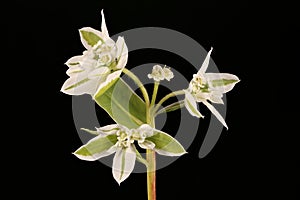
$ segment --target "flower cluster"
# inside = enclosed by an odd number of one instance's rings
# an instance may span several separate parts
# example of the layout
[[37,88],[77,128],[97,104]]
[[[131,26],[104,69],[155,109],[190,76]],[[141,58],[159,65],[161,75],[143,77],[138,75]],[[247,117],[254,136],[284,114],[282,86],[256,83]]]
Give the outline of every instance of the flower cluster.
[[207,107],[217,118],[224,126],[228,129],[226,122],[216,109],[211,105],[208,101],[219,104],[223,104],[223,99],[222,101],[223,94],[233,89],[234,85],[239,82],[238,77],[234,75],[226,73],[205,73],[209,65],[210,55],[212,51],[212,47],[206,57],[198,73],[193,75],[193,79],[191,81],[187,90],[185,90],[185,106],[190,113],[194,116],[199,117],[203,117],[203,115],[197,110],[197,106],[196,102],[200,102],[207,106]]
[[79,30],[81,41],[83,45],[87,50],[83,52],[83,55],[71,57],[66,63],[69,68],[66,74],[70,76],[63,85],[61,91],[67,94],[72,95],[91,94],[92,96],[111,82],[120,76],[127,62],[128,56],[128,49],[122,36],[118,38],[117,42],[114,42],[109,36],[106,25],[104,15],[102,10],[102,21],[101,32],[89,27],[83,28]]
[[[148,163],[141,156],[136,149],[134,142],[136,141],[139,146],[144,149],[151,149],[162,155],[169,156],[179,156],[186,153],[183,147],[175,140],[170,140],[172,137],[168,135],[168,134],[153,128],[147,124],[144,124],[139,127],[135,129],[128,129],[127,127],[117,124],[113,124],[98,128],[97,127],[97,131],[85,130],[98,136],[94,138],[74,152],[74,155],[83,160],[92,161],[97,160],[105,156],[115,153],[113,161],[113,176],[119,184],[127,178],[128,178],[134,168],[136,159],[144,163]],[[156,144],[162,137],[170,141],[162,148],[160,145],[156,146]],[[169,147],[176,146],[175,151]],[[160,140],[160,144],[162,143]]]
[[[157,93],[160,81],[165,80],[169,81],[175,76],[170,68],[166,66],[154,65],[152,71],[148,76],[149,79],[153,79],[155,83],[153,90],[151,102],[147,91],[140,80],[131,72],[126,67],[128,56],[128,49],[123,37],[118,37],[116,42],[110,38],[108,32],[105,21],[104,15],[102,10],[102,18],[101,31],[88,27],[83,28],[79,30],[81,42],[86,49],[82,55],[72,57],[65,63],[68,67],[67,74],[69,77],[62,86],[61,91],[70,95],[75,95],[90,94],[98,105],[105,110],[116,123],[98,128],[94,131],[86,129],[84,130],[97,136],[92,139],[75,151],[74,155],[83,160],[93,161],[115,153],[113,161],[113,176],[119,184],[123,181],[130,175],[134,168],[136,160],[142,162],[149,169],[155,172],[155,152],[161,155],[170,156],[180,156],[186,153],[182,145],[174,138],[165,132],[155,129],[155,117],[162,112],[170,112],[183,107],[183,104],[190,114],[199,118],[204,116],[197,110],[197,103],[203,103],[217,118],[226,128],[228,128],[224,119],[214,107],[211,103],[223,104],[222,95],[231,90],[239,80],[237,76],[226,73],[206,73],[208,67],[212,48],[208,53],[199,71],[193,77],[186,89],[173,92],[165,96],[156,104]],[[120,78],[122,72],[128,75],[139,86],[144,98],[144,102],[134,91],[133,89]],[[159,111],[158,110],[162,103],[176,95],[185,95],[184,101],[176,102]],[[143,158],[136,148],[136,145],[147,150],[147,157],[148,161]],[[150,154],[152,154],[152,159],[148,159]]]

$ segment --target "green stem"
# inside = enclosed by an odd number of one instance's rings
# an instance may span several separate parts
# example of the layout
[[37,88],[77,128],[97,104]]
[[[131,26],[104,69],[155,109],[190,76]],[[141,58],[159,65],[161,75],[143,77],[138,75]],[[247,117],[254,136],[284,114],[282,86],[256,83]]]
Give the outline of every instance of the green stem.
[[155,105],[156,98],[159,85],[159,82],[155,82],[154,85],[152,97],[150,106],[151,108],[154,104]]
[[159,102],[155,107],[153,111],[153,113],[156,113],[159,108],[164,102],[170,98],[178,95],[182,95],[185,94],[184,90],[179,90],[168,94],[159,101]]
[[146,155],[147,163],[148,161],[147,176],[147,186],[148,196],[148,200],[156,200],[156,166],[155,151],[151,150],[152,149],[147,149]]
[[[148,196],[148,200],[156,200],[156,155],[154,150],[148,149],[146,151],[146,159],[148,163],[147,172],[147,186]],[[155,127],[155,120],[154,118],[150,118],[152,119],[150,123],[150,124],[154,129]]]
[[136,75],[129,70],[125,68],[123,69],[123,73],[124,73],[132,79],[137,85],[140,89],[143,95],[146,105],[149,106],[150,104],[149,97],[147,91],[144,86],[143,84]]

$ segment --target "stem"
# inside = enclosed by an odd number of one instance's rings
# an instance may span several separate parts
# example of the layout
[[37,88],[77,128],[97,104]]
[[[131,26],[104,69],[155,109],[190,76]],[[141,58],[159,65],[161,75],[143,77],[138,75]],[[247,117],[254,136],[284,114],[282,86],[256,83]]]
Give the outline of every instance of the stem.
[[[156,155],[154,150],[148,149],[146,151],[146,159],[148,163],[147,172],[147,186],[148,196],[148,200],[156,200]],[[154,129],[155,127],[155,120],[154,118],[150,118],[152,119],[150,123],[150,124]]]
[[155,82],[154,85],[152,97],[150,106],[151,108],[154,104],[155,105],[156,98],[159,85],[159,82]]
[[185,94],[184,90],[179,90],[168,94],[159,101],[159,102],[155,107],[153,111],[153,113],[156,113],[159,108],[164,102],[170,98],[178,95],[182,95]]
[[156,200],[156,164],[155,151],[151,150],[152,149],[147,149],[146,155],[147,163],[148,161],[147,176],[147,186],[148,196],[148,200]]
[[142,93],[147,107],[149,107],[150,103],[149,98],[147,91],[144,86],[143,84],[135,74],[128,70],[129,69],[124,68],[123,70],[123,74],[124,73],[132,79],[137,85],[140,89]]

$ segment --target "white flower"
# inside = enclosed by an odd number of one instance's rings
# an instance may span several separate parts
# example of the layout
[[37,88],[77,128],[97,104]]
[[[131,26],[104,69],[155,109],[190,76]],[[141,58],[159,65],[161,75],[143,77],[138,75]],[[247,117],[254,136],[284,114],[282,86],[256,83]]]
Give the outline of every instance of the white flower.
[[216,117],[228,130],[228,128],[225,121],[218,111],[208,102],[208,100],[213,103],[223,104],[223,99],[222,101],[223,94],[233,89],[234,85],[240,81],[237,76],[231,74],[225,73],[206,73],[209,64],[210,56],[212,51],[212,47],[206,57],[198,73],[193,75],[193,78],[189,85],[189,88],[185,92],[185,106],[191,115],[198,117],[203,117],[199,111],[197,110],[197,106],[196,102],[202,102]]
[[95,94],[111,82],[117,79],[121,74],[127,62],[128,54],[128,50],[123,37],[119,37],[116,43],[109,36],[106,25],[104,15],[102,9],[102,19],[101,32],[89,27],[83,28],[79,30],[82,43],[87,50],[83,52],[83,55],[71,57],[66,63],[69,68],[66,73],[71,77],[66,80],[62,87],[61,91],[67,94],[73,95],[90,94],[93,96]]
[[[146,124],[144,124],[135,129],[128,129],[127,127],[117,124],[114,124],[106,126],[97,129],[98,136],[94,138],[74,152],[74,155],[83,160],[92,161],[97,160],[105,156],[115,153],[112,169],[114,178],[119,184],[127,178],[128,178],[132,171],[133,171],[136,159],[140,161],[146,162],[137,151],[134,142],[136,141],[141,148],[154,150],[161,155],[174,156],[179,156],[186,153],[183,147],[173,138],[164,132],[157,130]],[[92,131],[85,129],[83,130],[95,134],[96,131]]]
[[160,65],[154,65],[152,71],[152,73],[150,74],[148,74],[148,78],[151,79],[152,79],[153,77],[154,81],[158,82],[163,80],[165,79],[169,81],[174,77],[174,75],[172,71],[171,71],[169,67],[168,69],[165,65],[163,69]]
[[174,77],[174,75],[172,71],[169,69],[171,68],[167,68],[166,65],[163,69],[164,74],[164,78],[169,81]]

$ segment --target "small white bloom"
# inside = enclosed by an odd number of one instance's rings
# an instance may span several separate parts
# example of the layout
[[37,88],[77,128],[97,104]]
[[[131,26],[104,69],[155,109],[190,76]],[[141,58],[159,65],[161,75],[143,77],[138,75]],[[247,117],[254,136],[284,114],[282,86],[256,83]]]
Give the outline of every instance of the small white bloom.
[[152,71],[152,73],[147,75],[149,79],[154,79],[154,81],[158,82],[163,80],[165,79],[169,81],[174,77],[174,75],[172,71],[167,67],[165,65],[163,69],[160,65],[154,65]]
[[165,66],[163,69],[164,74],[164,78],[169,81],[173,78],[174,78],[174,76],[173,72],[170,70],[171,69]]
[[66,74],[70,76],[63,85],[61,91],[67,94],[74,95],[89,94],[93,96],[112,81],[116,80],[121,74],[127,62],[128,56],[128,49],[122,36],[118,38],[117,42],[113,41],[109,36],[106,25],[104,15],[102,9],[102,19],[101,32],[89,27],[83,28],[79,30],[82,43],[87,50],[83,52],[83,55],[70,58],[66,63],[69,68]]
[[226,122],[220,114],[208,101],[219,104],[223,104],[223,99],[222,101],[223,94],[233,89],[234,85],[239,82],[238,77],[234,75],[225,73],[206,73],[209,64],[210,56],[212,51],[212,47],[206,57],[201,67],[197,73],[193,75],[193,79],[191,81],[187,90],[185,90],[185,106],[190,113],[194,116],[199,117],[203,117],[197,109],[197,106],[195,102],[202,102],[216,117],[224,126],[228,129]]
[[158,82],[164,79],[164,73],[162,67],[159,65],[154,65],[152,71],[152,73],[150,74],[148,74],[148,78],[150,79],[154,79],[154,81]]

